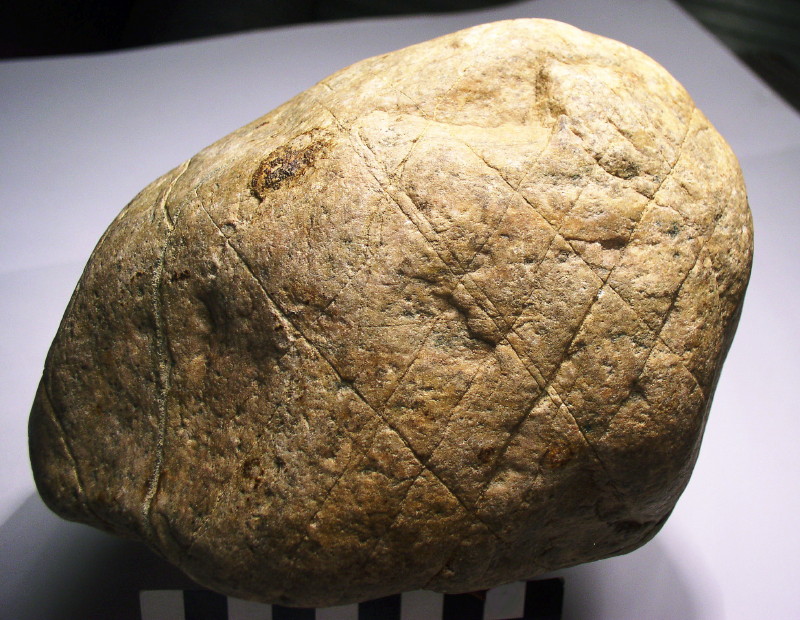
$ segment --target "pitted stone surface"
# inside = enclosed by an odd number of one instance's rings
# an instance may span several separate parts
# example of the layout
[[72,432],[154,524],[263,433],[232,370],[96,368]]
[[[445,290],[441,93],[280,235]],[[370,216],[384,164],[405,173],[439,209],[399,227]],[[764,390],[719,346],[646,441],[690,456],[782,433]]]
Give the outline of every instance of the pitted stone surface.
[[332,605],[423,587],[444,591],[474,590],[629,551],[649,540],[662,525],[689,479],[720,367],[735,330],[751,264],[752,226],[741,174],[734,155],[679,84],[652,60],[625,45],[546,20],[521,20],[481,26],[353,65],[215,144],[144,189],[113,222],[90,259],[49,354],[30,422],[31,457],[38,487],[47,504],[64,516],[145,541],[202,583],[230,594],[285,604]]

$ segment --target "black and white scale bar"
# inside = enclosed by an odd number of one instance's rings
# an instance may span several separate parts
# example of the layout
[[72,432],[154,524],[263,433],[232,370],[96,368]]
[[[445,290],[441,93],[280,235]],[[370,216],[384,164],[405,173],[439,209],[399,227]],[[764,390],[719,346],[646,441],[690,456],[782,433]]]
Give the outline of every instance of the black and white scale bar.
[[350,605],[313,609],[301,609],[255,603],[227,597],[205,590],[190,591],[172,590],[149,590],[140,592],[141,620],[560,620],[563,600],[563,579],[557,578],[509,584],[490,590],[467,594],[445,595],[427,591],[415,591]]

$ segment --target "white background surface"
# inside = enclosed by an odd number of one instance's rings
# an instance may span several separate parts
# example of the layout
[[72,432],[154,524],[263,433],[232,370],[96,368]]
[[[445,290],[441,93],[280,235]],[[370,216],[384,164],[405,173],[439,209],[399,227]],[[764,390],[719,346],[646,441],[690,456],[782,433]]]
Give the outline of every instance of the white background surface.
[[137,544],[118,540],[84,526],[65,522],[48,512],[35,493],[27,459],[26,420],[49,343],[90,251],[116,213],[147,183],[223,135],[257,117],[336,70],[355,61],[479,23],[513,17],[550,17],[626,42],[654,57],[681,81],[738,154],[745,174],[756,228],[755,264],[741,323],[720,382],[694,477],[669,521],[653,542],[630,555],[557,572],[566,579],[565,619],[800,618],[800,537],[796,534],[800,502],[800,417],[797,406],[800,267],[795,246],[800,224],[796,185],[800,163],[800,119],[708,34],[667,0],[538,0],[482,12],[433,17],[372,20],[284,28],[122,53],[0,63],[0,472],[0,618],[135,618],[137,590],[187,586],[187,580]]

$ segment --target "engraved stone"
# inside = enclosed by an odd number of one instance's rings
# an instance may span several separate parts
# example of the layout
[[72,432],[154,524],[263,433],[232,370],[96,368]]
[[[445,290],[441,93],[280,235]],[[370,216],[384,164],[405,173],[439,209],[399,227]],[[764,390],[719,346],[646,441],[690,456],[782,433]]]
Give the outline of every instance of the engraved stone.
[[38,489],[49,506],[63,516],[146,542],[201,583],[232,595],[293,605],[334,605],[422,587],[452,593],[480,589],[636,549],[658,532],[688,481],[721,365],[735,329],[751,265],[752,227],[741,172],[730,149],[678,83],[650,58],[622,44],[549,20],[518,20],[480,26],[352,65],[202,151],[143,190],[114,221],[90,258],[51,349],[30,419],[31,458]]

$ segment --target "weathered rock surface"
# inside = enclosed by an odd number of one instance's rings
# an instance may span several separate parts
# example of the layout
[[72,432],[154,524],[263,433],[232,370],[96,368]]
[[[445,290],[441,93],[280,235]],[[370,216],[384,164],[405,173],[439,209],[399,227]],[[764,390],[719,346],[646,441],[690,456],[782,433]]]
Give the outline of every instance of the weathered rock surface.
[[469,591],[632,550],[650,539],[662,525],[689,478],[723,358],[733,336],[751,264],[753,229],[736,157],[679,84],[651,59],[622,44],[551,21],[522,20],[482,26],[355,64],[204,150],[142,191],[119,215],[99,243],[83,275],[52,346],[30,419],[31,458],[38,487],[47,504],[62,516],[145,541],[203,584],[235,595],[288,604],[331,605],[411,589]]

